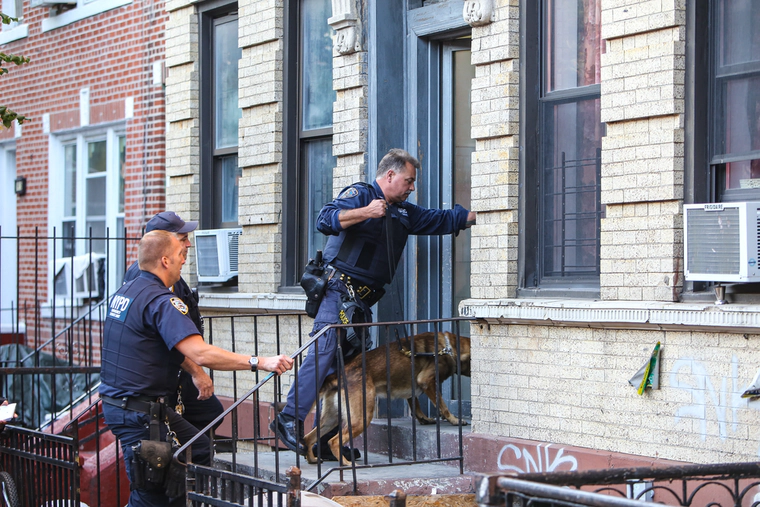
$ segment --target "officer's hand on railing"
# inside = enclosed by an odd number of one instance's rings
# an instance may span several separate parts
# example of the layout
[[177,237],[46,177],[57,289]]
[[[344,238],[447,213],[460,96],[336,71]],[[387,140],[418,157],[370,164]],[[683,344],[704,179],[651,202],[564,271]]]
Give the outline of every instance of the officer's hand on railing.
[[283,354],[276,356],[259,356],[258,370],[273,372],[279,375],[292,368],[293,364],[293,359]]
[[198,400],[204,400],[208,399],[213,395],[214,391],[213,381],[211,379],[208,374],[207,375],[200,367],[197,372],[192,376],[192,380],[195,386],[199,390]]

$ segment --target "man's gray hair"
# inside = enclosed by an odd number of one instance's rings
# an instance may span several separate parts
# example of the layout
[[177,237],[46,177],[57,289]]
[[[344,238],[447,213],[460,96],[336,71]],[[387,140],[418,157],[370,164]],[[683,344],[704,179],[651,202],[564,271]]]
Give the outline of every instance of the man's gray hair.
[[419,170],[421,166],[418,160],[406,151],[402,149],[395,148],[390,150],[382,159],[378,165],[376,177],[384,176],[390,169],[397,173],[403,172],[406,167],[406,163],[410,164],[415,168]]

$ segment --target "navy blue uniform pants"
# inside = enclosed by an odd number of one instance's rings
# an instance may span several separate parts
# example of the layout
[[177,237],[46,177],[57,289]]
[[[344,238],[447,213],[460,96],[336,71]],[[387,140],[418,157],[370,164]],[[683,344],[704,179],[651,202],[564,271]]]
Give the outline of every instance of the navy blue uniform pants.
[[[338,330],[332,328],[319,338],[318,343],[312,344],[298,371],[297,382],[289,389],[286,406],[283,413],[303,421],[306,417],[317,399],[319,390],[327,376],[336,372],[337,363],[336,356],[338,349]],[[332,278],[329,282],[313,326],[310,336],[313,336],[326,326],[340,323],[339,315],[342,296],[348,293],[345,284],[336,278]],[[360,302],[365,313],[365,317],[369,322],[372,318],[370,309]]]
[[[132,462],[135,457],[131,447],[141,440],[150,440],[149,418],[148,414],[123,409],[107,404],[102,404],[105,421],[112,433],[120,440],[127,474],[131,483],[133,477]],[[131,490],[128,507],[177,507],[186,505],[185,496],[171,499],[161,493],[142,490]],[[198,429],[178,415],[170,408],[168,414],[170,427],[176,434],[181,444],[185,443],[198,433]],[[206,465],[210,464],[209,441],[205,435],[201,435],[192,447],[192,461],[197,464]],[[166,424],[160,423],[161,440],[165,441],[167,431]]]

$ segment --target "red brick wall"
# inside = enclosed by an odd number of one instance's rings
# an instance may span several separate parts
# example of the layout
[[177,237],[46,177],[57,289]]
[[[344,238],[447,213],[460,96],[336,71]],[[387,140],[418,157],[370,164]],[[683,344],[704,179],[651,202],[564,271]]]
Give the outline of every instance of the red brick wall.
[[[17,177],[26,177],[27,193],[17,200],[17,221],[23,236],[53,234],[48,229],[48,135],[43,133],[43,114],[49,113],[51,133],[79,126],[79,96],[81,88],[89,88],[90,104],[90,125],[121,119],[125,117],[125,99],[132,97],[134,101],[134,116],[127,120],[126,183],[125,221],[130,236],[139,236],[141,229],[150,217],[165,208],[165,100],[163,86],[153,84],[153,64],[164,60],[164,30],[167,17],[163,0],[136,0],[131,4],[108,11],[44,33],[41,29],[42,20],[49,16],[48,8],[34,7],[26,0],[24,4],[24,19],[29,31],[28,37],[0,46],[0,51],[27,56],[32,60],[22,67],[12,66],[9,73],[0,77],[0,103],[29,118],[22,126],[22,136],[16,139]],[[48,300],[48,272],[46,242],[24,241],[22,245],[19,266],[19,306],[33,307]],[[46,333],[43,329],[33,330],[34,322],[27,320],[27,334]],[[12,137],[13,133],[0,128],[0,140]],[[136,243],[128,254],[130,261],[136,257]],[[3,280],[4,291],[12,288]]]

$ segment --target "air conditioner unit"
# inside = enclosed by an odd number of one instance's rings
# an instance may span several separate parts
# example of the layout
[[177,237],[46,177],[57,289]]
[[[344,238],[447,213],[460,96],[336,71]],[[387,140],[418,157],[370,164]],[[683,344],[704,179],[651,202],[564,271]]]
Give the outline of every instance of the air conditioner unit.
[[100,299],[105,293],[105,255],[92,253],[78,256],[55,259],[53,276],[54,294],[57,298],[75,299]]
[[760,223],[760,202],[735,202],[731,203],[717,203],[684,205],[684,240],[685,280],[690,281],[731,282],[751,282],[760,281],[760,270],[758,266],[760,255],[758,248],[758,227]]
[[78,0],[30,0],[30,7],[50,7],[63,4],[66,5],[76,5]]
[[198,282],[225,282],[238,275],[238,247],[239,237],[242,233],[242,227],[233,229],[219,229],[199,230],[195,231],[195,246]]

